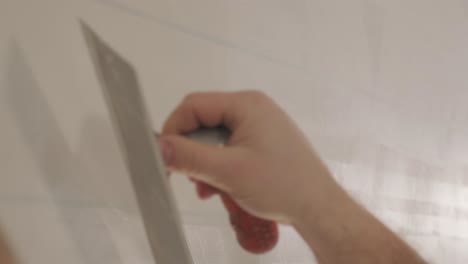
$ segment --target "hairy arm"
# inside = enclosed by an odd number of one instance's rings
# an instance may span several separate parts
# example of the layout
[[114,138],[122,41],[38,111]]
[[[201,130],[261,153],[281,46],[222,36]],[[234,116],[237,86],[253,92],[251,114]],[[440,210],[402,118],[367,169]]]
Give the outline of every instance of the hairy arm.
[[310,205],[309,210],[305,209],[303,213],[293,224],[296,229],[314,252],[320,264],[336,264],[340,263],[355,264],[394,264],[422,264],[426,263],[420,256],[403,241],[367,211],[359,205],[347,194],[339,188],[330,189],[327,201],[322,201],[322,205]]

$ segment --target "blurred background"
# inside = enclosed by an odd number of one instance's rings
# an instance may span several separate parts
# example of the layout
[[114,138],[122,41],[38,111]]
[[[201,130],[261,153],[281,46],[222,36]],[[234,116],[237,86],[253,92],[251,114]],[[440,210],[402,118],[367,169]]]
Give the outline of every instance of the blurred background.
[[[226,91],[244,89],[259,89],[270,95],[284,108],[305,132],[341,184],[361,203],[421,253],[431,263],[468,263],[468,103],[468,0],[240,0],[131,0],[0,0],[0,228],[17,263],[101,263],[152,263],[133,193],[89,55],[77,19],[85,20],[112,46],[132,62],[137,69],[155,130],[160,128],[165,117],[188,92],[205,90]],[[238,246],[224,210],[217,198],[202,203],[196,196],[193,185],[184,177],[171,178],[192,254],[197,264],[239,263],[256,264],[297,264],[316,263],[312,254],[292,228],[282,225],[280,244],[267,255],[255,256],[246,253]]]

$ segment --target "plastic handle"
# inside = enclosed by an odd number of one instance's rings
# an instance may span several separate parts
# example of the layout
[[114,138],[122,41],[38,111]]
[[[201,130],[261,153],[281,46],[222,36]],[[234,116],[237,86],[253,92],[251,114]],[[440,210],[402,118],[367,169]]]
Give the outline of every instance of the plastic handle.
[[[191,179],[196,185],[198,196],[202,199],[207,199],[215,194],[219,194],[224,206],[228,212],[231,225],[236,233],[237,240],[244,249],[252,253],[264,253],[272,249],[277,244],[279,237],[278,226],[275,222],[255,217],[244,210],[227,194],[207,184]],[[223,127],[217,127],[215,128],[202,128],[186,135],[188,137],[199,142],[210,144],[223,145],[227,143],[230,135],[229,131]]]

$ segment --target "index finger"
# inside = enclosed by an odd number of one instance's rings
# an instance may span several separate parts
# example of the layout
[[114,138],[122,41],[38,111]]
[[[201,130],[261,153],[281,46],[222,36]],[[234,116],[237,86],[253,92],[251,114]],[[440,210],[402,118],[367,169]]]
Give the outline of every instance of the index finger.
[[162,133],[167,134],[177,134],[189,132],[197,129],[203,126],[206,127],[213,127],[223,125],[232,130],[241,122],[241,114],[239,108],[234,107],[235,96],[233,92],[200,92],[188,95],[176,109],[170,114],[163,127]]

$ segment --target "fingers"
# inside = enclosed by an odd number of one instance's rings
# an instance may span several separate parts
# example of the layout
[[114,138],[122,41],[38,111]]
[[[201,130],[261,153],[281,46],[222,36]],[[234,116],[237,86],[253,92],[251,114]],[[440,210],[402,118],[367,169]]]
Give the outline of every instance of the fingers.
[[164,134],[178,134],[195,130],[201,126],[212,127],[222,124],[231,129],[237,126],[242,119],[241,109],[235,106],[235,98],[234,93],[224,92],[204,92],[202,93],[195,93],[186,97],[183,101],[169,117],[164,125],[162,132]]
[[[163,127],[161,138],[161,145],[163,149],[163,154],[166,158],[166,164],[170,169],[180,171],[194,176],[200,180],[229,193],[226,187],[235,179],[229,179],[228,175],[232,175],[232,168],[236,168],[235,164],[243,158],[249,152],[241,145],[231,144],[227,147],[221,148],[217,146],[198,143],[178,135],[191,132],[201,127],[213,127],[221,125],[226,127],[232,132],[231,139],[235,137],[242,138],[249,134],[242,135],[236,130],[244,124],[248,124],[260,112],[268,112],[264,106],[271,104],[269,98],[261,92],[255,91],[242,91],[238,92],[209,92],[195,93],[186,97],[183,101],[169,117]],[[255,134],[255,130],[250,133]]]
[[166,165],[169,169],[178,171],[193,175],[198,179],[215,186],[226,191],[223,182],[222,175],[224,175],[225,169],[228,165],[235,157],[235,148],[223,148],[219,146],[200,143],[194,141],[178,135],[164,135],[166,136],[161,136],[160,141],[163,155]]

